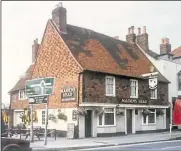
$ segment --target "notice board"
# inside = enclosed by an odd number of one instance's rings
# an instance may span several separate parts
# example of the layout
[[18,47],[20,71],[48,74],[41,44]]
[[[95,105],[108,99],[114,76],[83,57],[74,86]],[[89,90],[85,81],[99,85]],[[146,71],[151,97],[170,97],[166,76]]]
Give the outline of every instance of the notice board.
[[67,126],[67,138],[69,139],[73,139],[74,137],[74,132],[75,124],[73,123],[68,123]]

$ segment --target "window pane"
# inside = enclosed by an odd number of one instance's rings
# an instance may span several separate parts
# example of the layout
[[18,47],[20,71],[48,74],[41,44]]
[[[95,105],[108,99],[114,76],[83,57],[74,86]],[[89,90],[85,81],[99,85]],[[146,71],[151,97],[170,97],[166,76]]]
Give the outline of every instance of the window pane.
[[155,123],[155,115],[156,114],[152,113],[148,115],[148,123]]
[[143,115],[143,123],[146,124],[146,120],[147,116],[145,115]]
[[99,125],[102,125],[102,115],[100,115],[99,118]]
[[105,116],[105,125],[114,125],[114,113],[106,113],[104,114]]

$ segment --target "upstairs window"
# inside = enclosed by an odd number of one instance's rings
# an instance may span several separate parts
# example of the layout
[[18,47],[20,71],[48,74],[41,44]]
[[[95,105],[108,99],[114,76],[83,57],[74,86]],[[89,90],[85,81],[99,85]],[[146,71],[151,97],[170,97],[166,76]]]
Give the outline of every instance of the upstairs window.
[[152,90],[151,91],[151,97],[149,98],[153,99],[157,99],[157,88]]
[[106,96],[115,96],[115,77],[111,76],[106,76],[105,81],[106,92]]
[[138,80],[135,80],[131,79],[130,82],[130,98],[138,98]]
[[26,95],[24,90],[20,90],[19,93],[19,100],[23,100],[27,99]]
[[178,90],[181,90],[181,73],[179,71],[178,76]]

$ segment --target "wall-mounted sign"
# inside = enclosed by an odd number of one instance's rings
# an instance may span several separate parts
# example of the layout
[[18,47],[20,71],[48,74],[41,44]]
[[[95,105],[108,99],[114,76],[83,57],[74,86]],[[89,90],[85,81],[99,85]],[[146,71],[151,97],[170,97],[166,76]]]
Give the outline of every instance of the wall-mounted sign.
[[148,100],[142,99],[128,98],[122,98],[121,100],[120,98],[120,103],[127,104],[148,104]]
[[77,120],[77,115],[76,110],[73,110],[72,113],[72,120],[75,121]]
[[63,89],[61,95],[62,102],[63,101],[72,101],[76,100],[76,88],[70,87],[66,87],[64,88]]
[[29,100],[29,104],[41,104],[45,103],[46,104],[48,100],[48,96],[37,96],[35,97],[30,97]]

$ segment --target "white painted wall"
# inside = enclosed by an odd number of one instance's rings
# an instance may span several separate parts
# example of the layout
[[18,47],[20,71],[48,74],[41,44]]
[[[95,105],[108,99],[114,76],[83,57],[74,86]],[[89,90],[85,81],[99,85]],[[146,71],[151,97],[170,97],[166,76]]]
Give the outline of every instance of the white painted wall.
[[[48,122],[48,127],[46,128],[50,129],[54,129],[58,130],[67,131],[67,124],[70,123],[75,123],[73,124],[77,125],[77,119],[76,121],[72,121],[72,111],[77,109],[75,108],[64,108],[60,110],[62,111],[61,112],[65,114],[67,117],[67,121],[62,120],[58,119],[57,115],[58,113],[58,109],[49,109],[48,113],[50,114],[51,113],[55,115],[57,119],[57,122],[54,122],[50,120]],[[42,109],[36,110],[37,112],[38,122],[34,122],[33,125],[36,126],[41,126],[43,129],[45,126],[46,125],[42,125],[42,111],[46,111]],[[22,123],[21,120],[20,116],[20,112],[13,112],[15,113],[14,116],[14,126],[20,123]]]
[[[181,69],[180,59],[177,59],[177,63],[176,61],[174,62],[170,62],[172,61],[165,60],[162,58],[164,60],[159,59],[157,60],[153,58],[147,54],[145,53],[147,57],[156,67],[171,83],[169,85],[169,101],[173,100],[172,99],[172,97],[177,97],[178,95],[178,87],[177,74]],[[180,93],[181,95],[181,92]]]
[[20,119],[20,114],[25,111],[21,110],[23,111],[16,111],[15,109],[14,113],[13,117],[14,115],[13,120],[14,118],[13,122],[13,126],[17,126],[17,124],[23,123],[21,117]]
[[156,124],[147,124],[149,125],[142,124],[142,110],[138,110],[138,115],[136,115],[135,120],[135,127],[136,131],[144,131],[153,130],[157,130],[166,129],[166,109],[163,109],[164,113],[164,115],[156,117]]

